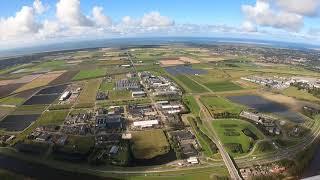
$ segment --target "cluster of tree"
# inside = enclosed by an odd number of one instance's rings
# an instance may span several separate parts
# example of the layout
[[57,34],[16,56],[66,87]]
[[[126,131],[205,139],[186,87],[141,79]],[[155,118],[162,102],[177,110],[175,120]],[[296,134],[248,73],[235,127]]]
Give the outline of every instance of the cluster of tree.
[[257,135],[252,132],[249,128],[246,128],[241,131],[247,136],[253,139],[254,140],[258,140],[258,139]]
[[304,108],[303,106],[302,112],[303,114],[313,119],[315,115],[319,114],[320,112],[320,110],[310,107],[306,106]]
[[237,153],[243,153],[244,152],[241,144],[239,143],[229,143],[225,144],[226,147],[232,151],[230,152]]
[[298,82],[294,82],[296,83],[291,83],[291,86],[297,87],[299,91],[300,90],[305,90],[309,93],[315,96],[316,97],[320,98],[320,88],[311,87],[308,83]]
[[173,137],[171,138],[171,142],[170,142],[172,147],[174,150],[176,154],[177,159],[183,159],[184,157],[184,155],[178,141],[175,137]]
[[200,130],[199,125],[203,124],[202,123],[201,119],[199,117],[195,120],[193,119],[190,121],[193,125],[195,129],[195,130],[200,137],[201,135],[201,138],[205,140],[209,145],[210,148],[213,153],[217,153],[218,151],[218,149],[215,143],[205,134]]

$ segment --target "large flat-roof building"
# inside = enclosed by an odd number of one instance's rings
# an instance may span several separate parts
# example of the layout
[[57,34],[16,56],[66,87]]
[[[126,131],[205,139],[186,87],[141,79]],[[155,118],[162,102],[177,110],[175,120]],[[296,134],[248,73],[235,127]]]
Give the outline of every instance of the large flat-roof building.
[[120,115],[113,115],[104,114],[100,115],[97,115],[96,118],[96,127],[100,129],[104,129],[102,128],[109,129],[121,129],[123,127],[123,123],[122,116]]

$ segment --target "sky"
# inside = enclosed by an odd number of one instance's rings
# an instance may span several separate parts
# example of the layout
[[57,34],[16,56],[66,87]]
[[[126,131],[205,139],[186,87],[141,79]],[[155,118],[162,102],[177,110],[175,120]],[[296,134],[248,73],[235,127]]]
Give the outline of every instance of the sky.
[[0,49],[19,47],[67,41],[89,40],[109,38],[136,37],[186,36],[195,37],[230,37],[251,39],[274,40],[315,44],[320,44],[320,0],[200,0],[95,0],[0,0]]

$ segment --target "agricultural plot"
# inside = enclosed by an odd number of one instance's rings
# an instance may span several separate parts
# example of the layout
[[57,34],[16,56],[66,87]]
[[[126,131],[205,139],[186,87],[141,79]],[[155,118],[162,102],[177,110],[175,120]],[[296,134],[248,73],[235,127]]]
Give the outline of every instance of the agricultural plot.
[[114,86],[114,83],[113,82],[109,82],[103,81],[100,86],[99,90],[102,91],[106,92],[109,91],[113,90]]
[[243,89],[242,87],[229,81],[225,81],[223,82],[217,82],[205,83],[204,85],[213,91],[217,92],[226,91],[240,90]]
[[218,69],[214,67],[210,67],[210,65],[206,64],[199,64],[197,65],[193,65],[194,68],[203,69],[207,71],[208,72],[204,74],[194,75],[191,77],[198,82],[202,83],[202,84],[214,82],[218,82],[223,80],[228,81],[226,80],[230,79],[230,75],[229,75],[224,71],[220,69]]
[[54,80],[49,83],[49,85],[52,85],[65,83],[70,82],[75,75],[79,73],[79,71],[75,71],[77,70],[73,71],[68,71],[64,73],[60,76]]
[[82,70],[73,77],[72,80],[79,80],[93,78],[100,77],[106,75],[106,69],[99,68],[101,69],[87,70]]
[[14,108],[8,107],[1,107],[0,110],[0,120],[14,110]]
[[61,85],[57,86],[54,86],[43,89],[36,94],[37,95],[42,95],[55,94],[59,94],[64,93],[62,92],[66,89],[67,85]]
[[201,96],[200,100],[206,107],[210,112],[211,114],[227,112],[232,113],[238,114],[245,108],[241,106],[233,103],[226,99],[222,97],[214,96]]
[[197,83],[186,76],[183,75],[179,75],[175,77],[179,82],[183,83],[182,86],[188,88],[185,90],[189,90],[191,92],[200,93],[207,92],[207,90],[203,87]]
[[29,115],[9,115],[5,117],[1,122],[0,120],[0,129],[4,129],[6,131],[21,131],[28,127],[31,123],[37,120],[37,118],[41,115],[37,114],[31,114]]
[[110,100],[122,100],[133,99],[130,91],[128,90],[111,90],[113,91],[109,91],[108,98]]
[[23,98],[15,96],[11,96],[9,97],[8,97],[0,99],[0,105],[10,105],[15,106],[21,104],[25,101],[25,98]]
[[23,105],[33,105],[50,104],[52,103],[61,95],[57,94],[52,94],[48,95],[39,95],[33,96],[24,103]]
[[207,72],[207,70],[200,69],[196,69],[192,67],[194,66],[179,65],[181,66],[167,67],[164,69],[170,74],[174,76],[181,75],[185,75],[206,74]]
[[96,94],[99,88],[101,83],[101,79],[92,79],[87,82],[85,87],[82,91],[78,99],[76,107],[89,107],[93,106],[96,99]]
[[283,92],[281,93],[287,96],[293,97],[297,99],[303,100],[316,102],[320,102],[320,99],[319,99],[306,91],[302,90],[298,90],[296,87],[292,87],[292,86],[288,88],[280,92]]
[[36,126],[55,125],[61,125],[64,121],[69,111],[67,110],[62,110],[60,111],[49,111],[42,114],[41,116],[35,123]]
[[230,119],[224,119],[222,120],[216,120],[211,123],[213,127],[217,133],[219,138],[229,153],[235,156],[243,155],[251,151],[256,141],[264,138],[263,134],[253,125],[250,123],[242,120]]
[[40,114],[45,110],[47,106],[45,105],[21,105],[23,106],[19,106],[12,114],[16,115],[33,114]]
[[49,61],[41,63],[37,65],[32,68],[34,70],[48,70],[46,69],[53,70],[57,70],[64,69],[66,66],[65,67],[66,63],[66,62],[62,60],[58,60],[60,61]]
[[15,91],[16,93],[35,88],[47,85],[49,83],[58,77],[62,74],[64,73],[62,72],[52,72],[45,74],[37,78],[29,83],[24,85]]
[[133,154],[136,159],[150,159],[159,155],[162,155],[168,153],[170,149],[170,146],[166,137],[163,131],[161,130],[148,130],[144,131],[138,131],[133,133],[132,136],[133,145],[132,146],[132,150]]
[[21,87],[21,86],[25,84],[20,83],[18,84],[11,84],[0,86],[0,97],[3,97],[8,95],[13,92],[17,89]]

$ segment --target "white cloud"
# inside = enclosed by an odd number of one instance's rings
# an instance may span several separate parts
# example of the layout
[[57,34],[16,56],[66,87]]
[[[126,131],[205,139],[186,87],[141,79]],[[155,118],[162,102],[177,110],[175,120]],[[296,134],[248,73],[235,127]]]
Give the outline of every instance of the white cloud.
[[93,24],[93,22],[81,12],[80,5],[80,1],[78,0],[60,0],[56,5],[56,16],[60,22],[67,26],[71,27],[74,26],[92,26]]
[[285,11],[297,14],[308,16],[313,16],[318,15],[320,6],[320,0],[276,0],[276,4]]
[[256,24],[255,26],[252,22],[248,21],[244,21],[242,24],[242,30],[246,32],[257,32],[257,29]]
[[[104,9],[99,6],[94,6],[89,14],[86,14],[81,11],[80,0],[58,0],[55,9],[55,17],[44,19],[47,8],[40,0],[36,0],[29,6],[24,6],[13,17],[0,18],[0,40],[4,40],[0,44],[7,44],[11,42],[17,43],[22,42],[43,42],[59,40],[89,38],[104,38],[112,36],[164,36],[168,35],[173,36],[193,36],[230,35],[234,36],[241,35],[265,35],[269,29],[262,29],[258,32],[256,27],[265,26],[283,29],[287,29],[291,31],[297,31],[303,26],[303,16],[293,10],[274,4],[269,4],[281,0],[257,0],[256,5],[244,5],[242,8],[246,18],[240,27],[221,24],[212,25],[186,24],[183,23],[175,24],[174,20],[169,17],[162,15],[158,11],[149,12],[138,18],[129,16],[125,16],[118,22],[112,22],[112,19],[104,13]],[[281,31],[289,36],[297,37],[299,33],[288,33]]]
[[161,16],[159,12],[154,11],[149,13],[148,13],[143,16],[141,20],[141,25],[144,27],[163,27],[170,26],[174,25],[174,21],[170,19],[171,18],[165,16]]
[[92,11],[93,19],[98,26],[102,26],[107,27],[105,26],[110,26],[112,25],[112,21],[111,18],[103,14],[103,8],[98,6],[95,6]]
[[125,26],[138,26],[139,25],[139,21],[132,18],[133,17],[128,16],[124,16],[121,21],[121,24]]
[[27,35],[38,32],[39,29],[41,25],[35,21],[35,12],[33,8],[28,6],[23,6],[20,11],[17,12],[15,16],[9,17],[5,19],[6,18],[1,18],[0,21],[0,39],[5,40],[19,37]]
[[242,6],[242,10],[246,18],[246,21],[257,24],[257,25],[270,27],[289,30],[290,31],[299,31],[303,26],[303,16],[293,13],[280,10],[279,12],[274,11],[276,10],[271,9],[269,2],[266,0],[257,0],[255,5],[254,6],[250,5],[244,5]]
[[33,7],[36,13],[41,14],[45,12],[48,8],[47,6],[44,6],[40,0],[35,0],[33,3]]
[[43,39],[52,37],[56,37],[58,32],[62,31],[61,30],[61,27],[58,22],[54,21],[51,21],[45,20],[42,27],[39,31],[38,36],[39,37]]

